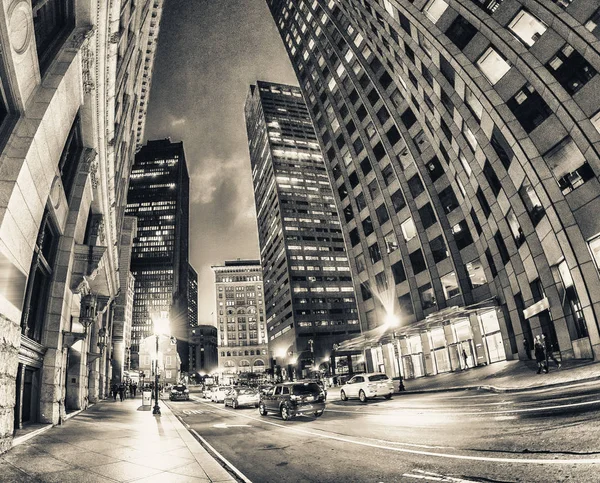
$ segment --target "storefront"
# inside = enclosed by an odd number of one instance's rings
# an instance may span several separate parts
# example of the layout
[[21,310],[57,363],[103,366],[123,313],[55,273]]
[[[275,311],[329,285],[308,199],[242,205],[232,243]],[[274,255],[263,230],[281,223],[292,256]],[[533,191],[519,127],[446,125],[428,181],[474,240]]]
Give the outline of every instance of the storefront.
[[415,335],[402,339],[400,344],[403,369],[405,378],[415,378],[425,376],[423,350],[422,341],[420,335]]
[[506,360],[506,355],[503,342],[503,339],[496,310],[490,310],[478,314],[478,319],[480,324],[481,332],[486,352],[488,363],[492,363],[504,360]]
[[452,369],[450,362],[449,350],[447,346],[446,338],[443,327],[437,327],[429,330],[428,332],[431,350],[433,356],[435,372],[438,373],[450,372]]

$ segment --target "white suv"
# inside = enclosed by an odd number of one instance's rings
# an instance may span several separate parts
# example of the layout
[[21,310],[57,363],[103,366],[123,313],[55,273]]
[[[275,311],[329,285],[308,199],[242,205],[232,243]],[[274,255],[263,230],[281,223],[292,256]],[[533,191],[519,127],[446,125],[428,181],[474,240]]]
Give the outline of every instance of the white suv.
[[358,397],[361,402],[366,402],[370,398],[382,396],[389,400],[392,397],[394,389],[393,381],[385,374],[381,373],[369,373],[354,376],[345,384],[341,387],[340,394],[341,400],[344,401],[351,397]]

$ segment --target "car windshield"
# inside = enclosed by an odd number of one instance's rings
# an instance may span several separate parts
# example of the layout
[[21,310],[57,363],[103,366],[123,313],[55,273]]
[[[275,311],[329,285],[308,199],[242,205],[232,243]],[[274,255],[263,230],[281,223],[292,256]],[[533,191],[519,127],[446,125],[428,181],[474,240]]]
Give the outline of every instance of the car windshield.
[[186,388],[186,386],[184,385],[177,385],[172,388],[175,390],[180,391],[184,391]]
[[378,374],[370,376],[369,377],[369,381],[375,382],[376,381],[382,381],[387,380],[389,379],[387,375],[383,374]]
[[298,384],[294,385],[292,391],[293,395],[301,396],[302,395],[307,395],[321,392],[321,388],[315,383],[305,383],[303,384]]
[[250,395],[255,393],[255,391],[249,388],[241,388],[237,390],[240,395]]

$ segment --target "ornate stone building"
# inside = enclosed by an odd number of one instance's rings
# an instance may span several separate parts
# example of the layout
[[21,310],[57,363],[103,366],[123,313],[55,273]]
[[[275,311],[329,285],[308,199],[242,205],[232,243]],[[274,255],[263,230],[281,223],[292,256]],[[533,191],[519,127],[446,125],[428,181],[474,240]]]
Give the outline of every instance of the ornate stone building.
[[[600,57],[598,49],[600,10],[595,0],[267,0],[293,65],[319,137],[343,225],[364,330],[379,330],[379,347],[376,338],[366,341],[365,348],[375,347],[375,365],[399,359],[406,375],[416,376],[460,369],[463,348],[471,364],[487,364],[504,359],[526,359],[534,335],[544,333],[563,358],[600,358],[600,216],[600,149]],[[400,341],[394,351],[381,354],[382,343],[393,337]],[[385,328],[386,319],[400,324]]]
[[124,290],[119,274],[129,269],[120,265],[120,237],[129,173],[136,146],[141,139],[159,22],[163,0],[140,1],[58,0],[1,0],[0,5],[0,41],[2,53],[0,67],[0,263],[0,384],[4,393],[0,399],[0,451],[10,447],[13,430],[31,422],[60,423],[66,411],[80,408],[103,397],[110,382],[115,297]]

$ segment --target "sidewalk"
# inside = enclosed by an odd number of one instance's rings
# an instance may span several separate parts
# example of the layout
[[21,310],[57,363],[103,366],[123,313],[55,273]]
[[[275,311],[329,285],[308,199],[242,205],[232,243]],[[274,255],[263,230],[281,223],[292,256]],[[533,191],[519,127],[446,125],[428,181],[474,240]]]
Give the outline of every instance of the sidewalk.
[[473,389],[484,389],[496,392],[517,392],[547,387],[560,386],[571,383],[595,380],[600,380],[600,363],[588,361],[564,361],[561,369],[557,369],[554,362],[550,360],[550,373],[537,375],[537,367],[534,361],[505,361],[460,371],[412,379],[404,380],[407,393]]
[[210,455],[176,418],[165,404],[161,403],[162,417],[153,416],[151,410],[141,410],[141,398],[122,401],[104,400],[70,419],[62,426],[56,426],[22,444],[16,446],[0,457],[0,482],[26,483],[51,482],[69,483],[128,482],[151,483],[233,482],[237,481]]

